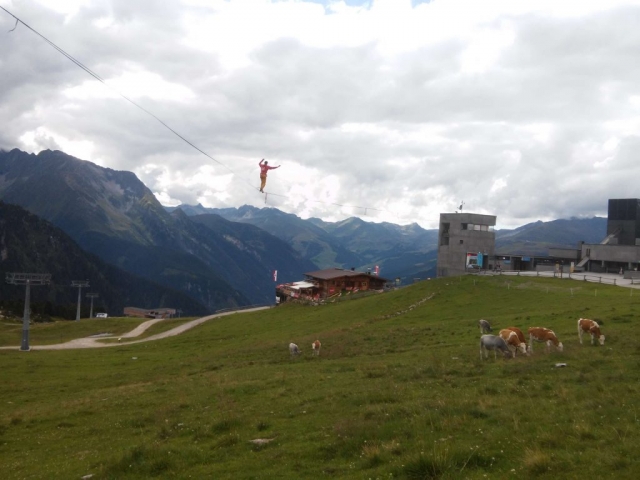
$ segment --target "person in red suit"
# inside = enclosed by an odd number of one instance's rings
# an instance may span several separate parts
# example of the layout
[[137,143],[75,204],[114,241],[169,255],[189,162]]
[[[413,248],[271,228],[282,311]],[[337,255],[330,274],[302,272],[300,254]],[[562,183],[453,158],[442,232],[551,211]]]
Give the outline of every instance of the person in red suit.
[[280,167],[280,165],[279,165],[275,167],[268,166],[268,162],[263,159],[259,162],[260,170],[260,175],[261,185],[259,191],[262,192],[266,184],[267,178],[267,174],[268,170],[276,169]]

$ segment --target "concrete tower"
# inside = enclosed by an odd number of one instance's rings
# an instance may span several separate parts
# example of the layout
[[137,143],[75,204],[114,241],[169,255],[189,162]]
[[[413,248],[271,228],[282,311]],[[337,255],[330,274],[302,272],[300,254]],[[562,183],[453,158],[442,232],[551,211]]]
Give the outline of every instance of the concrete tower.
[[468,213],[441,213],[440,217],[438,242],[437,277],[456,276],[471,272],[489,268],[489,261],[493,262],[495,254],[495,234],[494,229],[497,216]]

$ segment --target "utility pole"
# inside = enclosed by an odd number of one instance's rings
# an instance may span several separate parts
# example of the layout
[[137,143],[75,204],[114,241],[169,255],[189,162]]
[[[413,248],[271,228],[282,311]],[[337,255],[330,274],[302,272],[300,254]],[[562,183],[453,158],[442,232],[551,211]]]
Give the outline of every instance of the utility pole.
[[84,287],[90,287],[88,279],[83,281],[72,281],[72,287],[78,287],[78,295],[77,306],[76,321],[80,320],[81,298],[81,289]]
[[30,306],[30,287],[32,286],[49,285],[51,278],[51,274],[17,273],[6,273],[5,279],[7,283],[15,285],[26,285],[23,319],[23,330],[22,341],[20,349],[22,351],[30,351],[29,340]]
[[98,293],[87,293],[86,296],[87,297],[91,299],[90,316],[89,318],[93,318],[93,308],[94,298],[100,297]]

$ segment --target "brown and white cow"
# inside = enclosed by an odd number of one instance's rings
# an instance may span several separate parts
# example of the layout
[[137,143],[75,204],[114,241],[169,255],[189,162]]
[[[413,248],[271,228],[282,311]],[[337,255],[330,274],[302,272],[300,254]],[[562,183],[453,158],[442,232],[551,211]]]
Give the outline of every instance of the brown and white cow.
[[526,348],[526,344],[520,341],[516,332],[508,329],[501,329],[499,332],[499,336],[505,341],[511,353],[512,357],[515,357],[517,349],[521,351],[521,353],[526,354],[527,350]]
[[599,325],[596,321],[593,320],[580,318],[578,321],[578,329],[580,344],[582,344],[583,333],[588,332],[591,337],[591,344],[593,345],[596,338],[600,345],[604,345],[605,340],[605,336],[601,333]]
[[530,351],[533,352],[532,346],[534,341],[539,342],[544,342],[548,353],[550,349],[552,343],[559,352],[563,351],[563,344],[559,341],[557,337],[553,331],[547,328],[543,327],[531,327],[528,329],[529,339],[529,343]]
[[516,333],[520,342],[524,344],[526,349],[526,354],[528,355],[530,354],[530,350],[528,344],[527,346],[527,341],[523,333],[519,328],[515,327],[506,327],[507,330],[510,330]]
[[317,340],[312,343],[312,347],[313,353],[315,356],[319,356],[320,353],[321,343],[319,340]]

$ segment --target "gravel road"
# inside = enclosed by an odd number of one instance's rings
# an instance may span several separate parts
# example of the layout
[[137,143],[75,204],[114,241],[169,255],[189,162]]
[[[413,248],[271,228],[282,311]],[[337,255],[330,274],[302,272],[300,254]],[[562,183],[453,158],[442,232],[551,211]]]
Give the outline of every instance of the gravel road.
[[[48,350],[71,349],[98,348],[104,348],[152,341],[173,336],[178,335],[207,321],[224,316],[267,309],[271,307],[257,307],[243,310],[220,313],[196,319],[185,323],[167,331],[141,339],[130,341],[128,340],[139,336],[154,324],[163,321],[163,319],[157,319],[144,322],[129,332],[118,336],[111,336],[89,337],[75,339],[65,343],[48,345],[31,345],[31,350]],[[121,338],[120,342],[105,343],[101,340]],[[9,347],[0,347],[0,349],[20,350],[20,346],[11,346]]]

